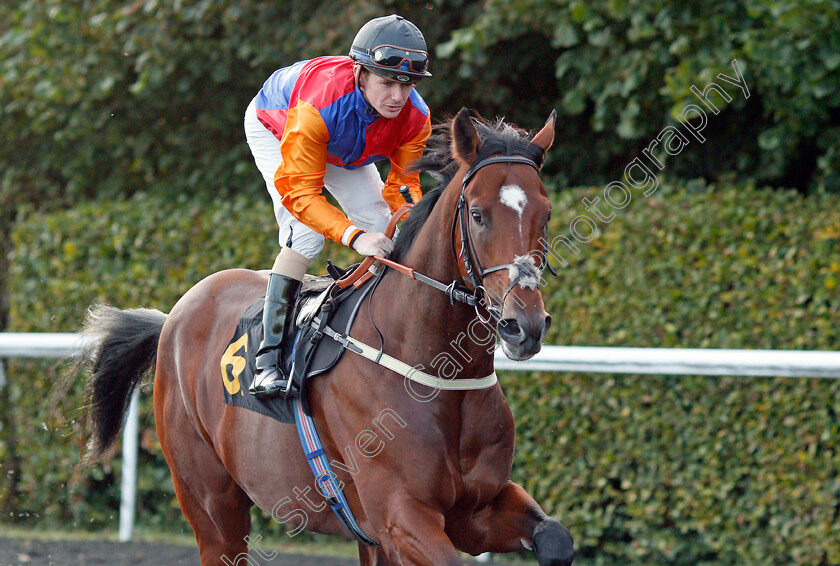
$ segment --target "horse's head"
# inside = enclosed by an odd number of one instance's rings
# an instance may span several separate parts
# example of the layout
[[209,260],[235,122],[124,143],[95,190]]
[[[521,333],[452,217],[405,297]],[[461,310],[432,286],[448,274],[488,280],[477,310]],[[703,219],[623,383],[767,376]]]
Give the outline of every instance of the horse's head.
[[530,141],[510,126],[495,129],[480,121],[474,121],[464,108],[451,123],[451,150],[464,172],[462,191],[453,227],[453,239],[461,273],[466,283],[474,288],[484,290],[485,306],[498,321],[498,331],[505,354],[513,360],[527,360],[540,351],[542,341],[550,325],[551,317],[545,310],[539,286],[542,270],[545,265],[544,240],[551,211],[547,193],[539,175],[545,152],[553,143],[556,114],[552,113],[545,125]]

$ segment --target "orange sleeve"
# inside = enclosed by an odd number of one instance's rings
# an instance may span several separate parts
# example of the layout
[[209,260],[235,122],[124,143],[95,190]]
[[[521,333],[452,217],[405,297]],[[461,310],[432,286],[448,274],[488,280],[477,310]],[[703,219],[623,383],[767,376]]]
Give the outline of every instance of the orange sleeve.
[[274,184],[281,196],[283,206],[298,220],[333,241],[341,242],[344,232],[353,224],[343,212],[329,203],[323,193],[329,135],[325,124],[318,110],[307,102],[299,101],[297,105],[289,110],[284,133],[280,144],[283,160],[275,174]]
[[383,190],[383,197],[390,207],[391,212],[395,212],[398,207],[405,203],[405,199],[399,192],[399,186],[408,185],[415,204],[422,198],[418,171],[409,171],[410,166],[421,157],[431,132],[430,118],[427,117],[424,126],[415,137],[395,150],[391,157],[391,168]]

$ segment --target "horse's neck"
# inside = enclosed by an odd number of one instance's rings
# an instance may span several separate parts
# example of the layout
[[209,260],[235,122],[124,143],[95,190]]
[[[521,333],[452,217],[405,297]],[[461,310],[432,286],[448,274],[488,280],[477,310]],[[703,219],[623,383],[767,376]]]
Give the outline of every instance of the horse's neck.
[[[447,294],[429,286],[395,273],[388,277],[400,302],[404,306],[406,314],[400,322],[407,337],[424,350],[426,360],[420,360],[428,369],[436,358],[441,365],[448,360],[463,368],[459,373],[461,377],[476,377],[492,373],[495,342],[495,328],[477,324],[476,309],[463,303],[451,304]],[[447,284],[453,281],[461,281],[457,260],[452,251],[451,232],[460,187],[449,185],[416,237],[402,262],[421,273]]]
[[[448,282],[460,278],[459,268],[453,255],[451,238],[456,205],[459,194],[451,184],[441,196],[413,242],[405,257],[405,263],[421,273],[442,281]],[[448,305],[448,299],[440,292],[428,287],[429,290],[443,296],[444,300]]]

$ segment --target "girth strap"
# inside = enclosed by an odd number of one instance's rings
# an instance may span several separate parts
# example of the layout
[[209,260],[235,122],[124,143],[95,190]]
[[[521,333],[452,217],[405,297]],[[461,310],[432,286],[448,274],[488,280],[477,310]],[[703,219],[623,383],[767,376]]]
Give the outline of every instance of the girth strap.
[[368,546],[379,546],[376,542],[366,535],[356,521],[342,490],[342,486],[335,475],[324,452],[312,418],[304,412],[300,399],[294,399],[294,405],[295,421],[303,449],[316,481],[318,491],[323,495],[326,501],[350,533],[354,535],[357,540]]

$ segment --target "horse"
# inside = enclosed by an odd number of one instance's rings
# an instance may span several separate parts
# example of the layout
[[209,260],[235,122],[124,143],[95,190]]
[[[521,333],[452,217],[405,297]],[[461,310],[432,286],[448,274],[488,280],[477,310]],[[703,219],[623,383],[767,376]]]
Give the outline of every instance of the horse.
[[[546,513],[522,487],[510,480],[515,438],[513,417],[499,383],[480,389],[440,389],[403,381],[390,370],[348,351],[330,371],[306,381],[308,401],[325,452],[337,469],[349,507],[361,528],[376,545],[359,544],[360,565],[461,565],[459,551],[471,554],[534,551],[540,565],[571,565],[575,556],[570,530]],[[222,402],[220,360],[242,312],[266,292],[267,272],[233,269],[211,274],[186,292],[167,315],[156,310],[92,307],[83,332],[92,337],[84,355],[92,370],[85,385],[92,433],[85,458],[91,463],[104,457],[118,437],[132,393],[144,375],[154,367],[153,395],[156,429],[182,511],[194,531],[203,566],[246,563],[253,505],[294,529],[353,538],[311,486],[314,480],[294,427]],[[492,123],[464,110],[437,127],[420,165],[441,181],[414,206],[403,225],[390,259],[438,282],[452,281],[448,293],[388,268],[368,300],[369,315],[357,316],[351,330],[353,337],[370,345],[382,339],[385,353],[414,367],[446,366],[451,382],[492,374],[497,334],[507,357],[523,361],[538,352],[550,321],[536,280],[546,265],[544,241],[551,207],[538,171],[554,138],[555,112],[534,137],[500,119]],[[454,301],[455,281],[463,295],[480,301]]]

